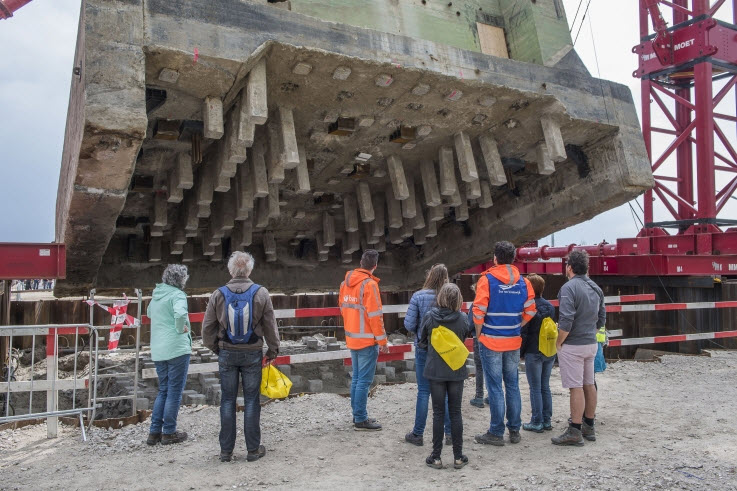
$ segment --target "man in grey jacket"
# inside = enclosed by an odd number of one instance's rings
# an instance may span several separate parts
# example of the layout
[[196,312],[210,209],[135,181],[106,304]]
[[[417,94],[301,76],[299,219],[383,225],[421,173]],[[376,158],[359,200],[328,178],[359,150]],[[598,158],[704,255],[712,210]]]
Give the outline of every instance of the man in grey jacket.
[[559,317],[557,347],[562,385],[570,391],[570,405],[571,411],[569,428],[561,436],[552,438],[552,444],[582,446],[585,439],[595,441],[594,421],[597,399],[594,377],[594,360],[598,348],[596,336],[597,330],[605,324],[606,314],[603,291],[587,276],[590,256],[584,251],[572,251],[569,256],[566,267],[566,274],[569,280],[561,289],[558,296],[559,302]]
[[[228,269],[232,278],[224,287],[214,291],[209,300],[202,325],[203,344],[218,355],[222,394],[220,411],[221,427],[219,438],[221,449],[220,460],[226,462],[231,460],[236,438],[236,401],[239,384],[242,380],[244,394],[244,429],[247,451],[247,461],[254,461],[264,456],[267,450],[260,443],[260,389],[264,339],[268,348],[265,356],[268,364],[276,357],[279,350],[279,335],[270,295],[266,288],[255,285],[249,278],[254,265],[254,258],[246,252],[235,251],[228,260]],[[230,309],[225,297],[250,293],[251,297],[240,304],[248,305],[241,310]],[[242,334],[246,334],[250,323],[252,334],[238,336],[231,322],[238,323],[235,319],[239,312],[244,320],[240,323]]]

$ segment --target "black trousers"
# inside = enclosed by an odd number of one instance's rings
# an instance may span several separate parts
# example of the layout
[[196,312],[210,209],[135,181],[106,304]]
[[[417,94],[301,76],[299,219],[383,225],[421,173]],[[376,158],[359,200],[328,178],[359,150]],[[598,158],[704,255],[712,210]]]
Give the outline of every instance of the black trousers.
[[462,454],[463,424],[461,410],[464,381],[430,381],[430,386],[433,410],[433,448],[432,455],[436,458],[440,457],[443,445],[444,434],[445,400],[447,395],[449,415],[450,419],[454,458],[459,458]]

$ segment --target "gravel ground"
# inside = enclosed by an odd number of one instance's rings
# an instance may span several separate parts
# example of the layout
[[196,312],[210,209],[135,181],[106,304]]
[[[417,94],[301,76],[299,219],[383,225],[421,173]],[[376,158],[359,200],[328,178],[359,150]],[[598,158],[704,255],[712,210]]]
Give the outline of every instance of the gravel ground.
[[[253,463],[247,463],[241,429],[234,462],[224,464],[217,461],[219,418],[217,407],[187,407],[180,412],[179,426],[190,433],[190,440],[182,445],[146,447],[147,423],[112,431],[94,429],[89,442],[81,443],[79,430],[62,426],[59,440],[46,440],[44,425],[0,433],[0,489],[225,489],[229,488],[338,489],[348,487],[364,489],[737,489],[737,433],[733,420],[737,403],[737,352],[712,352],[710,357],[664,356],[661,363],[618,362],[598,377],[600,400],[597,422],[598,441],[577,449],[552,447],[549,438],[565,430],[568,401],[555,368],[551,382],[555,409],[553,434],[523,433],[522,443],[501,448],[473,444],[473,435],[487,429],[489,412],[464,403],[464,450],[471,462],[462,470],[453,470],[451,449],[444,448],[445,470],[428,469],[423,462],[429,451],[431,430],[425,434],[425,447],[413,447],[402,440],[413,423],[416,386],[409,384],[380,387],[369,403],[370,414],[383,422],[384,431],[373,433],[352,431],[349,400],[334,394],[320,394],[271,403],[262,410],[262,441],[269,450],[265,458]],[[530,417],[526,379],[522,374],[523,420]],[[467,381],[464,400],[471,398],[474,381]]]

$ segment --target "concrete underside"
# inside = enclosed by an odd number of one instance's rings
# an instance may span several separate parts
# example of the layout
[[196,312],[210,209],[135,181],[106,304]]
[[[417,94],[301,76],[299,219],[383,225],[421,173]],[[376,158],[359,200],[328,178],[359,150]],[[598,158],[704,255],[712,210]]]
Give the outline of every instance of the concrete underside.
[[[169,0],[83,1],[75,66],[82,72],[73,78],[57,206],[57,240],[67,243],[68,279],[57,283],[57,294],[80,293],[91,287],[110,292],[153,287],[167,263],[185,261],[190,269],[189,292],[211,290],[229,278],[224,260],[231,249],[245,249],[257,258],[253,278],[275,292],[335,290],[347,269],[356,267],[363,247],[385,248],[377,274],[386,290],[416,288],[429,265],[443,261],[453,273],[489,259],[495,241],[504,239],[520,244],[583,221],[627,201],[654,185],[631,95],[627,87],[590,77],[571,50],[555,68],[518,62],[405,37],[323,21],[270,6],[235,0],[174,2]],[[271,195],[243,203],[238,183],[248,178],[249,188],[259,154],[265,158]],[[253,74],[265,59],[267,89],[261,101],[245,100]],[[423,186],[429,181],[457,185],[457,195],[443,195],[437,207]],[[442,147],[453,150],[454,177],[445,180],[438,167]],[[329,134],[336,117],[352,119],[356,130],[343,137]],[[389,141],[399,127],[413,128],[417,134],[409,145]],[[267,103],[269,119],[263,124],[244,108]],[[398,198],[402,205],[401,228],[392,229],[391,202]],[[567,152],[551,168],[550,153],[563,139]],[[501,161],[481,149],[479,138],[496,143]],[[227,133],[234,127],[255,130],[253,140]],[[324,242],[334,226],[335,246],[317,246],[317,235]],[[476,186],[491,190],[479,199],[466,199]],[[363,167],[354,168],[358,152],[372,155]],[[420,162],[431,162],[434,177],[420,174]],[[166,91],[165,100],[156,108],[152,90]],[[194,161],[193,136],[200,144],[202,163]],[[204,100],[222,102],[222,112],[208,110]],[[170,121],[175,121],[173,139],[161,139]],[[544,135],[541,120],[553,121],[553,132]],[[437,216],[437,235],[430,233],[429,216]],[[201,189],[208,180],[221,187],[213,192]],[[192,182],[180,175],[182,166],[189,166]],[[402,182],[409,184],[411,198],[402,195]],[[360,200],[367,183],[372,200]],[[199,219],[186,215],[188,205],[200,215]],[[287,155],[292,146],[299,149],[299,158]],[[496,164],[503,176],[489,174]],[[254,118],[243,123],[239,114]],[[235,202],[242,209],[233,217]],[[252,239],[242,238],[248,228]]]

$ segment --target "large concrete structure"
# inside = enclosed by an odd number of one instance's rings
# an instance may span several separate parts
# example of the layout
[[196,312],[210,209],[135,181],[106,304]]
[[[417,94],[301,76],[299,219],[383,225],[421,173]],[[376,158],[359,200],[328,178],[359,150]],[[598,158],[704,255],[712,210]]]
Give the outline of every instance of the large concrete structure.
[[228,277],[223,260],[233,248],[252,251],[258,264],[253,277],[278,292],[336,289],[346,268],[355,267],[362,248],[371,247],[384,251],[378,272],[384,289],[403,289],[418,285],[430,264],[444,261],[455,272],[488,259],[496,240],[507,239],[520,244],[582,221],[633,198],[654,184],[631,95],[627,87],[590,77],[573,50],[563,9],[558,0],[374,0],[294,0],[290,3],[236,0],[85,0],[82,7],[57,206],[57,240],[67,243],[68,279],[57,285],[58,293],[81,292],[94,285],[100,291],[153,286],[166,262],[186,262],[191,268],[191,291],[210,290]]

